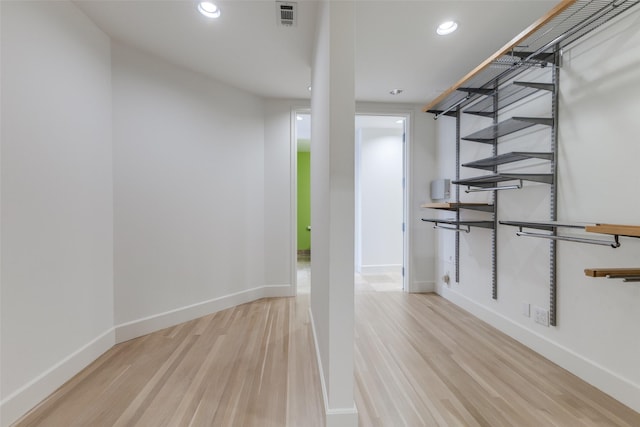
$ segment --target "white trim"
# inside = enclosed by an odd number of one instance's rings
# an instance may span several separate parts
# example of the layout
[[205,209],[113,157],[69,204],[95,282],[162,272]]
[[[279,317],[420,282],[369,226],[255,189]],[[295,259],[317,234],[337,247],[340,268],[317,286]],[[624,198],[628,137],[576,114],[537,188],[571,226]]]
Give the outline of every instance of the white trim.
[[115,335],[116,343],[120,343],[135,338],[169,327],[239,305],[267,297],[291,296],[291,285],[275,285],[254,288],[227,295],[160,313],[143,318],[121,324],[115,327]]
[[409,291],[411,293],[431,293],[436,292],[436,286],[435,282],[431,281],[416,281],[411,284]]
[[62,385],[112,347],[115,343],[115,336],[114,329],[110,328],[42,373],[38,376],[5,398],[0,404],[0,425],[4,427],[12,424],[41,402]]
[[312,310],[309,307],[309,313],[310,321],[316,354],[319,375],[322,389],[323,403],[325,411],[325,427],[358,427],[358,413],[354,401],[354,406],[349,408],[329,408],[328,403],[329,402],[322,361],[319,350],[319,346],[316,333],[315,323]]
[[386,274],[402,274],[402,264],[389,264],[387,265],[361,265],[361,274],[379,275]]
[[640,386],[596,363],[557,343],[552,341],[545,337],[514,322],[510,319],[470,299],[456,291],[442,286],[439,291],[440,295],[506,334],[597,388],[634,410],[640,412]]

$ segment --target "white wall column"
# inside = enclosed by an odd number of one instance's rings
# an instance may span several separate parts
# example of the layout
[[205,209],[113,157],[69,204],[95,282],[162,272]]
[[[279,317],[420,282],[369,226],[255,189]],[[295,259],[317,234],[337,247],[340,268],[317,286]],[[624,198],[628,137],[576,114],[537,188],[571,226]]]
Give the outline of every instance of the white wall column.
[[311,306],[325,405],[327,426],[357,426],[357,413],[354,402],[354,377],[353,354],[354,323],[354,137],[355,102],[354,97],[355,6],[353,2],[324,1],[320,10],[312,79],[312,139],[314,146],[311,156],[312,229],[314,245],[311,269]]

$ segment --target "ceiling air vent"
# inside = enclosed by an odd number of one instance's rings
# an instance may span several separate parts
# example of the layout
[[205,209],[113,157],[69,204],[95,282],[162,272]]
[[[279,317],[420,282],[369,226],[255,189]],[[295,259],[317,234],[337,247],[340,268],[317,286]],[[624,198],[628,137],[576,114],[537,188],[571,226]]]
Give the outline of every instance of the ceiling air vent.
[[276,1],[277,22],[279,26],[289,27],[293,27],[297,26],[297,3],[293,2],[286,2]]

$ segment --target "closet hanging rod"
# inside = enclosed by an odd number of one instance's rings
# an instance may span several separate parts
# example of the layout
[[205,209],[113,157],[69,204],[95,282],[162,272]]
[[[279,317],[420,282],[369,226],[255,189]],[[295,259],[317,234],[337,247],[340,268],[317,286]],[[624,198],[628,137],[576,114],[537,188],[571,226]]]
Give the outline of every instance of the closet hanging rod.
[[523,185],[521,180],[520,184],[504,186],[486,187],[474,188],[468,187],[465,191],[465,193],[479,192],[488,191],[498,190],[502,190],[521,189]]
[[432,227],[435,229],[440,229],[457,232],[457,233],[461,232],[470,233],[470,226],[465,226],[468,228],[453,227],[449,227],[438,225],[437,224]]
[[631,275],[627,276],[623,275],[609,274],[611,275],[606,275],[605,278],[610,279],[622,279],[623,282],[640,282],[640,276],[636,275]]
[[567,236],[562,236],[539,233],[537,233],[520,231],[515,234],[519,236],[541,238],[560,241],[567,241],[590,244],[606,246],[609,246],[613,248],[617,248],[621,246],[619,241],[618,236],[614,236],[615,240],[613,243],[611,242],[599,240]]

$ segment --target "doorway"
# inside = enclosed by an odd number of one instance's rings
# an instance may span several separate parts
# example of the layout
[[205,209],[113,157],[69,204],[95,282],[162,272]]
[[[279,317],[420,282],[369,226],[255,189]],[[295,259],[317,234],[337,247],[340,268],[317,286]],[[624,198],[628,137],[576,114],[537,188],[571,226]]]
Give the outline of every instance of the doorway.
[[406,116],[358,114],[355,121],[356,129],[356,138],[355,193],[356,197],[355,242],[356,289],[363,291],[401,291],[407,289],[404,278],[405,256],[405,157]]
[[296,272],[297,294],[310,292],[311,234],[311,190],[310,167],[311,135],[311,117],[308,111],[295,111],[296,173]]

